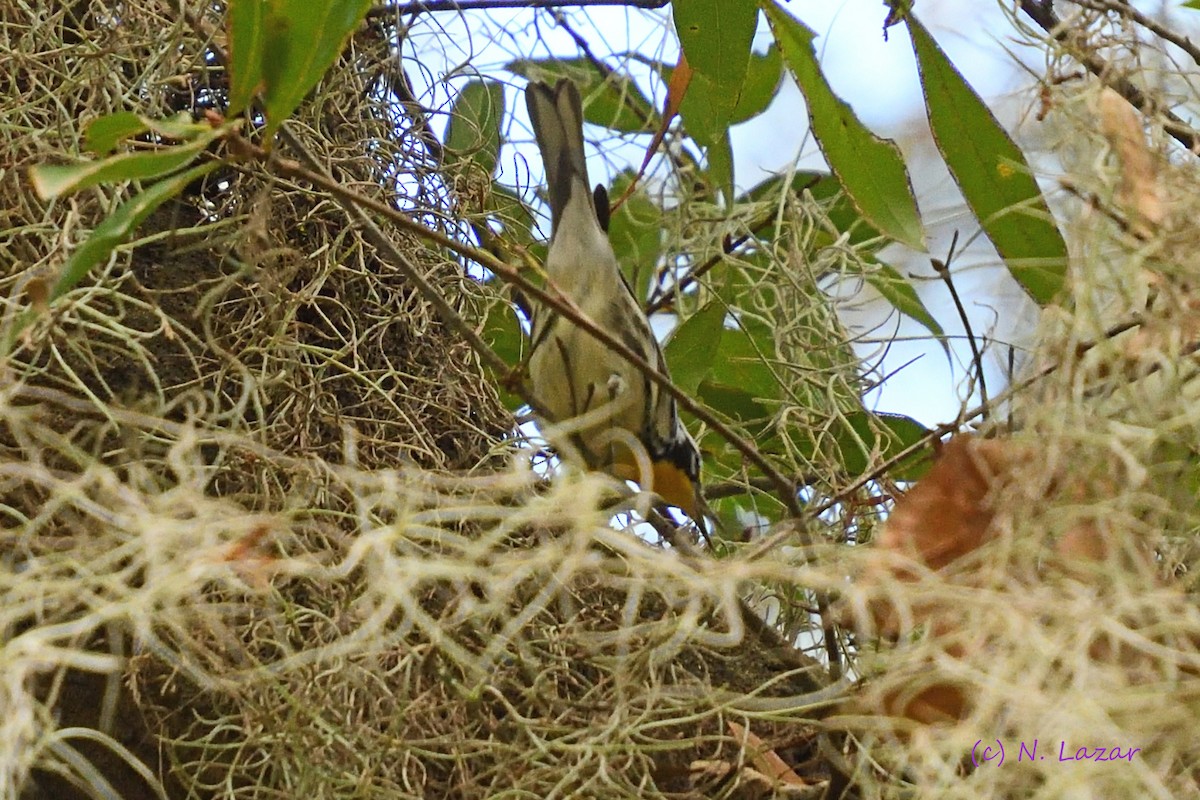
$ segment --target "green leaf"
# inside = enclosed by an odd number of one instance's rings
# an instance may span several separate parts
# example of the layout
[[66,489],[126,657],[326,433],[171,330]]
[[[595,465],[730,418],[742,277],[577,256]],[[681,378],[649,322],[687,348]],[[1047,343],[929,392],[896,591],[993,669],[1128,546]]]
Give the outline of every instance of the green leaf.
[[98,155],[107,155],[113,151],[121,141],[143,133],[149,129],[149,123],[141,116],[133,112],[125,111],[102,116],[89,124],[85,132],[84,143],[85,149]]
[[132,112],[118,112],[97,118],[88,125],[85,134],[85,149],[100,155],[108,155],[123,141],[150,131],[163,138],[187,142],[206,137],[211,141],[214,126],[206,121],[195,122],[188,111],[182,111],[171,117],[158,119],[144,117]]
[[760,399],[750,392],[721,383],[705,381],[698,387],[697,396],[708,408],[724,417],[761,428],[770,415],[770,410]]
[[932,133],[939,149],[966,200],[1017,282],[1041,305],[1049,303],[1061,292],[1065,278],[1068,249],[1022,152],[918,20],[910,13],[906,18],[918,64]]
[[584,120],[618,132],[635,133],[658,129],[660,122],[659,114],[629,74],[616,71],[603,72],[592,60],[581,57],[573,59],[520,59],[509,62],[504,69],[533,81],[544,81],[552,84],[561,78],[569,78],[577,84],[584,99]]
[[[662,234],[663,210],[639,186],[612,214],[609,227],[609,238],[622,270],[639,301],[645,301],[648,295],[650,282],[654,278],[662,250]],[[609,197],[622,197],[636,174],[631,170],[626,170],[615,177]]]
[[774,98],[782,80],[782,58],[778,48],[773,43],[765,54],[751,54],[745,79],[730,118],[730,125],[744,122],[762,113]]
[[[928,434],[928,429],[908,416],[868,412],[864,410],[847,414],[836,439],[843,467],[849,476],[862,476],[881,463],[897,456],[907,448],[919,442]],[[909,481],[918,479],[929,467],[927,455],[919,452],[904,459],[887,473],[892,479]]]
[[909,281],[894,268],[886,264],[880,264],[877,270],[868,273],[863,277],[873,287],[899,312],[918,322],[943,343],[943,347],[948,347],[945,342],[943,329],[924,305],[916,291]]
[[227,19],[229,60],[227,68],[229,76],[229,95],[227,116],[234,117],[249,106],[264,84],[264,56],[268,34],[268,16],[269,4],[260,0],[230,0]]
[[774,3],[768,3],[764,9],[784,58],[806,98],[812,131],[827,161],[856,208],[876,228],[891,238],[915,248],[924,250],[924,233],[909,179],[900,151],[891,141],[877,137],[864,126],[847,104],[835,95],[825,79],[813,49],[814,33]]
[[[497,297],[490,302],[485,312],[481,336],[498,356],[499,356],[512,368],[522,366],[523,351],[527,338],[522,328],[520,320],[513,304],[504,297]],[[505,407],[511,411],[515,411],[524,405],[525,401],[518,395],[513,393],[507,385],[508,374],[501,374],[496,376],[501,399]]]
[[1200,9],[1200,0],[1188,0],[1182,4],[1182,7],[1192,9]]
[[492,349],[511,366],[519,364],[521,360],[525,336],[513,307],[507,300],[497,300],[489,305],[485,318],[482,336]]
[[672,379],[686,394],[695,395],[700,384],[711,373],[723,336],[726,311],[724,304],[711,300],[677,327],[664,347],[664,353]]
[[152,179],[176,171],[194,160],[221,131],[209,128],[209,135],[186,144],[150,151],[122,153],[102,160],[65,165],[36,165],[29,172],[35,190],[41,198],[48,199],[101,184],[120,181]]
[[710,372],[698,387],[697,396],[713,411],[747,427],[747,436],[758,437],[766,431],[772,415],[772,402],[779,398],[781,391],[777,379],[766,362],[775,357],[774,333],[766,326],[753,320],[739,320],[738,327],[723,329]]
[[709,177],[718,190],[724,195],[727,203],[732,203],[734,188],[734,180],[732,147],[728,131],[708,147],[706,152]]
[[536,242],[533,232],[534,218],[529,208],[512,189],[493,182],[491,188],[484,201],[484,209],[494,221],[498,222],[503,228],[503,235],[510,241],[525,247],[531,246]]
[[[774,98],[782,82],[783,70],[783,59],[776,44],[771,44],[766,53],[750,53],[746,75],[725,125],[714,124],[711,120],[697,118],[692,127],[708,134],[703,143],[729,126],[747,121],[762,113]],[[693,70],[692,82],[698,82],[698,88],[690,88],[684,97],[680,112],[686,121],[688,110],[693,112],[691,116],[697,117],[708,108],[709,99],[702,105],[697,103],[694,97],[689,105],[688,95],[695,91],[702,95],[718,91],[718,86],[707,76]],[[656,71],[663,83],[670,85],[676,66],[652,59],[640,58],[641,62]]]
[[690,137],[703,147],[708,147],[728,135],[728,128],[732,107],[722,110],[721,106],[729,100],[718,85],[707,77],[694,72],[679,107],[679,114],[683,122],[684,129]]
[[[286,65],[298,58],[291,51],[304,46],[296,41],[291,20],[276,11],[273,0],[265,0],[268,5],[263,31],[260,93],[267,120],[265,131],[268,146],[274,132],[297,107],[303,96],[296,98],[295,104],[288,102],[293,90],[298,88],[298,78],[290,78]],[[255,0],[242,0],[247,3]]]
[[712,372],[706,383],[718,384],[748,392],[755,397],[768,400],[778,399],[781,391],[777,379],[768,364],[776,355],[773,332],[764,324],[742,319],[738,327],[724,330],[718,349],[718,357],[714,362]]
[[498,82],[491,80],[472,80],[465,85],[455,100],[451,112],[445,139],[446,152],[450,163],[460,163],[465,160],[477,165],[490,176],[496,168],[501,141],[500,127],[505,113],[504,86]]
[[[372,4],[372,0],[327,0],[317,3],[307,0],[268,0],[265,20],[250,31],[251,35],[258,35],[263,43],[262,54],[263,101],[267,117],[265,136],[269,139],[282,123],[290,116],[338,57],[350,36],[358,27]],[[235,0],[235,2],[255,2],[255,0]],[[253,74],[248,74],[245,80],[248,84]]]
[[212,161],[160,181],[130,198],[94,229],[88,238],[71,254],[50,294],[50,301],[55,300],[74,288],[86,275],[94,265],[108,258],[112,251],[126,240],[144,219],[164,202],[177,195],[189,184],[219,167],[221,162]]
[[757,26],[758,10],[756,0],[676,0],[672,5],[673,18],[680,43],[688,64],[698,76],[709,81],[709,86],[696,86],[695,75],[688,94],[703,88],[703,101],[711,118],[712,128],[719,130],[727,128],[746,79],[752,43]]

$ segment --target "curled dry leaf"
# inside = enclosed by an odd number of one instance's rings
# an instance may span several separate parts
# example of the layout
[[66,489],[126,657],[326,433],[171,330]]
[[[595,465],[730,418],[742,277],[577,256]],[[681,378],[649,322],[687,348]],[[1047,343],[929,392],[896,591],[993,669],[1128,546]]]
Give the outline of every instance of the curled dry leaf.
[[924,725],[952,723],[965,718],[969,709],[965,688],[940,678],[925,685],[915,687],[911,685],[893,687],[884,693],[879,705],[885,715],[895,718],[906,719]]
[[[977,549],[994,535],[992,528],[994,513],[989,500],[990,490],[997,479],[1009,476],[1032,459],[1032,453],[1001,440],[983,440],[967,435],[961,435],[951,440],[944,448],[941,457],[924,478],[898,501],[877,540],[877,548],[904,554],[933,570],[941,569],[961,557]],[[912,580],[916,575],[902,573],[896,577]]]
[[[888,593],[934,572],[944,583],[968,589],[982,577],[972,562],[958,562],[997,536],[997,501],[1007,496],[995,489],[1029,479],[1038,454],[1035,449],[1005,440],[984,440],[962,434],[947,443],[939,460],[916,486],[897,501],[856,584],[868,594],[867,619],[873,627],[866,633],[895,639],[919,625],[938,644],[940,656],[960,660],[984,643],[983,632],[968,630],[961,612],[945,592],[899,591],[905,598],[903,615]],[[1049,546],[1039,579],[1069,578],[1101,585],[1112,570],[1153,575],[1152,555],[1123,537],[1107,523],[1100,505],[1093,515],[1086,511]],[[923,725],[964,720],[971,707],[970,687],[950,679],[929,654],[921,663],[903,666],[910,679],[880,687],[869,709]],[[1116,493],[1112,478],[1097,482],[1057,475],[1034,491],[1040,501],[1066,500],[1073,506],[1086,508],[1091,499]],[[1103,640],[1088,652],[1093,659],[1133,666],[1128,654]]]

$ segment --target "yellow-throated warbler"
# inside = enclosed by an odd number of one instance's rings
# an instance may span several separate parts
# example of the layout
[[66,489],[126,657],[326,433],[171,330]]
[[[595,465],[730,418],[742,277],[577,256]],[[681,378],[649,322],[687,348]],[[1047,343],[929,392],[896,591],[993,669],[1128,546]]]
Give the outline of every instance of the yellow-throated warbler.
[[[700,458],[696,444],[680,420],[675,399],[621,357],[548,307],[534,311],[529,368],[534,392],[556,423],[567,423],[585,460],[619,478],[637,481],[702,525],[699,476]],[[530,83],[524,96],[545,169],[553,231],[544,268],[550,281],[601,328],[613,334],[665,375],[666,363],[645,314],[621,272],[607,235],[608,197],[602,185],[590,191],[585,161],[581,98],[576,85],[562,79],[554,87],[538,82]]]

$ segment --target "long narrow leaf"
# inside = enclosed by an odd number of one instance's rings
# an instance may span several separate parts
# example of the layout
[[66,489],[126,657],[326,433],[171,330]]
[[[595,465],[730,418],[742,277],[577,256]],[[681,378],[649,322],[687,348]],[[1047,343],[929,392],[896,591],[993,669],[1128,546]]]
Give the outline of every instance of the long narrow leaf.
[[230,0],[227,18],[229,45],[229,87],[228,116],[233,117],[249,106],[258,92],[264,87],[264,55],[268,28],[267,24],[268,4],[260,0]]
[[[269,137],[295,110],[340,54],[348,38],[357,28],[372,4],[370,0],[325,0],[319,3],[308,0],[271,0],[269,16],[261,30],[265,38],[263,51],[264,103],[268,119],[265,133]],[[242,3],[255,0],[237,0]]]
[[841,183],[851,201],[872,226],[896,240],[918,249],[924,249],[924,233],[908,174],[898,148],[890,141],[877,137],[866,128],[847,104],[834,94],[823,74],[813,47],[815,34],[772,1],[763,6],[784,58],[796,78],[808,104],[812,130],[832,170]]
[[1022,152],[919,21],[910,13],[906,18],[920,72],[931,129],[938,148],[971,209],[1017,281],[1040,304],[1050,303],[1061,291],[1066,273],[1067,247]]
[[220,132],[213,128],[209,135],[188,143],[158,150],[123,153],[97,161],[63,165],[35,165],[29,172],[35,190],[41,198],[48,199],[101,184],[120,181],[153,179],[180,169],[196,158]]

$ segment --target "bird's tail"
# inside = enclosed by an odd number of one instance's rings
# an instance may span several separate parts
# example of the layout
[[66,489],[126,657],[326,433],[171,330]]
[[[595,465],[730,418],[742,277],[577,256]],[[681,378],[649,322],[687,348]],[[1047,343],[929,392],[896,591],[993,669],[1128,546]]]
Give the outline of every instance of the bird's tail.
[[[546,173],[546,179],[553,231],[557,230],[574,186],[581,188],[589,204],[593,204],[586,166],[582,125],[582,105],[578,87],[569,79],[560,79],[553,88],[543,82],[530,82],[525,93],[527,107]],[[594,204],[592,210],[595,217]]]

